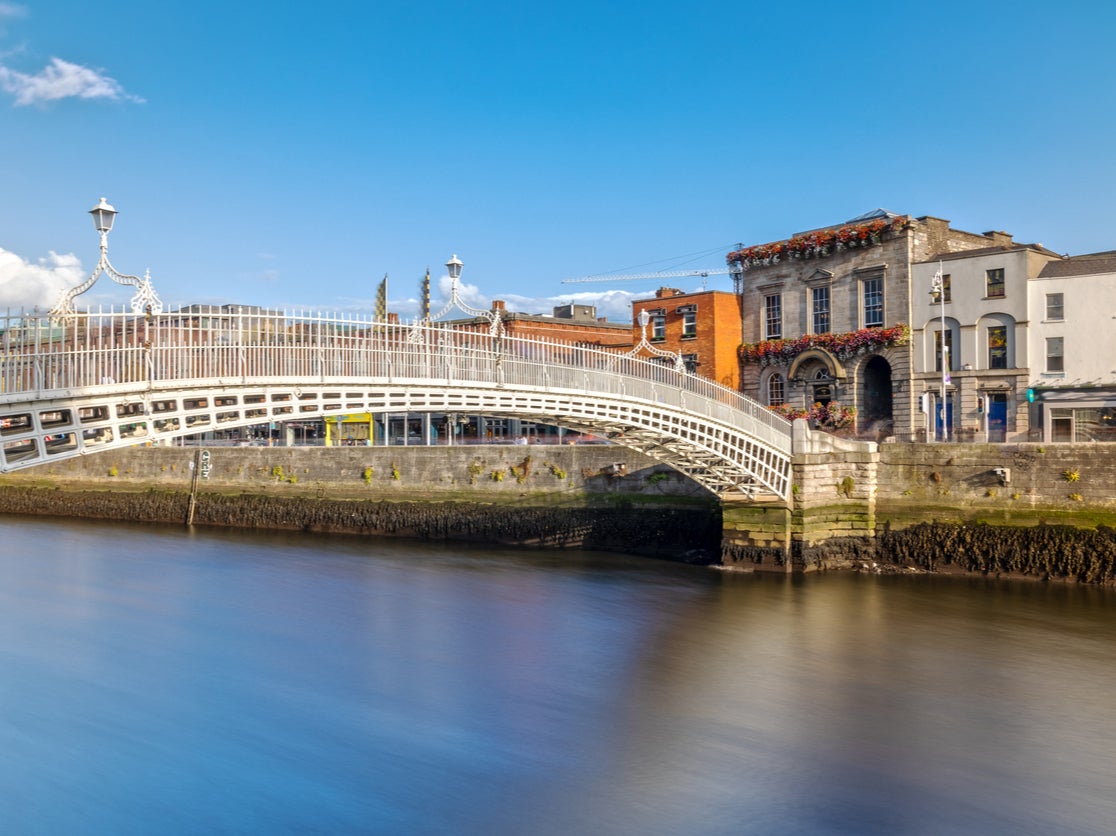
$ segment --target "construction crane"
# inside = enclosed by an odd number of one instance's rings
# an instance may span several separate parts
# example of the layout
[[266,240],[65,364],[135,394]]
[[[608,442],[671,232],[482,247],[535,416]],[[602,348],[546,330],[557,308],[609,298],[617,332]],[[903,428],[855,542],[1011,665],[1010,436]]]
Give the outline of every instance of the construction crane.
[[731,270],[727,268],[716,268],[705,270],[669,271],[640,274],[618,275],[598,275],[567,279],[562,280],[562,284],[597,282],[661,279],[689,277],[698,277],[705,278],[711,275],[721,275],[730,274]]

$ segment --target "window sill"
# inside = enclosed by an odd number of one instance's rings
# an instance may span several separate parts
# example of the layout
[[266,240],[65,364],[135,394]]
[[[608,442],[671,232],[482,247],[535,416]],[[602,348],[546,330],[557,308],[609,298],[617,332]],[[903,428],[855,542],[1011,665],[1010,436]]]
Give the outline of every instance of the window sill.
[[697,334],[684,334],[680,336],[682,340],[693,340],[697,339]]

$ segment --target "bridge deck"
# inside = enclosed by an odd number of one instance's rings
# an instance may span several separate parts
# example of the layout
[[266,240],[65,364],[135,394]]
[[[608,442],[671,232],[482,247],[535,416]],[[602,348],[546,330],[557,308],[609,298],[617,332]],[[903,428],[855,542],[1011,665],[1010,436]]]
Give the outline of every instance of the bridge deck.
[[489,333],[476,328],[427,323],[407,325],[319,315],[171,313],[145,317],[112,312],[86,312],[59,322],[31,314],[0,318],[0,471],[36,465],[50,460],[223,428],[355,412],[448,412],[512,416],[604,435],[674,466],[715,492],[763,490],[785,498],[789,493],[790,425],[766,408],[736,392],[658,361],[597,347]]

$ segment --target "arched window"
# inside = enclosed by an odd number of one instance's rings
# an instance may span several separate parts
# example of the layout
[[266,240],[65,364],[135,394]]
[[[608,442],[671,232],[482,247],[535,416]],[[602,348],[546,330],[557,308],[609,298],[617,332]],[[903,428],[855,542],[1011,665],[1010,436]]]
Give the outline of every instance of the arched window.
[[980,324],[984,344],[985,357],[980,358],[984,363],[984,368],[995,370],[1007,370],[1015,367],[1014,320],[1009,314],[992,314],[983,318]]
[[829,374],[827,369],[823,367],[817,369],[814,376],[813,393],[813,402],[827,405],[833,398],[833,379]]
[[777,373],[773,373],[768,379],[767,384],[767,401],[769,406],[782,406],[785,402],[785,395],[784,380],[781,374]]

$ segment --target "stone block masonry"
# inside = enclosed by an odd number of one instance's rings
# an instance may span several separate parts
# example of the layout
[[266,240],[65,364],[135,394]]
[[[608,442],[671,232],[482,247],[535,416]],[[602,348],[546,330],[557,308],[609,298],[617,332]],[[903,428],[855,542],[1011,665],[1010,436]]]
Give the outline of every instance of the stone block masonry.
[[[1074,541],[1072,533],[1054,535],[1049,529],[1074,529],[1095,538],[1116,527],[1116,445],[869,444],[814,433],[802,440],[792,466],[792,494],[788,503],[771,497],[713,496],[682,475],[638,453],[616,445],[554,446],[483,445],[449,448],[209,448],[209,477],[198,481],[196,523],[291,528],[475,540],[550,547],[602,548],[703,562],[719,562],[733,570],[794,572],[908,560],[920,548],[928,565],[962,565],[965,571],[1034,569],[1011,552],[1026,540],[1068,549],[1045,574],[1106,579],[1106,567],[1095,562],[1076,570],[1072,557],[1083,549],[1105,556],[1116,547]],[[184,523],[197,448],[139,447],[65,460],[0,476],[0,512],[52,514]],[[983,527],[977,533],[955,534],[972,526]]]
[[721,514],[717,498],[680,474],[637,453],[612,445],[559,446],[482,445],[450,448],[213,448],[137,447],[61,461],[0,476],[0,513],[32,514],[254,528],[299,530],[494,543],[541,548],[582,548],[640,554],[691,563],[716,562],[721,531]]

